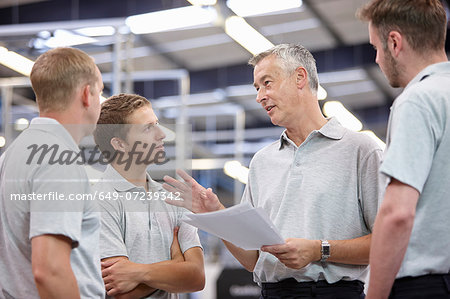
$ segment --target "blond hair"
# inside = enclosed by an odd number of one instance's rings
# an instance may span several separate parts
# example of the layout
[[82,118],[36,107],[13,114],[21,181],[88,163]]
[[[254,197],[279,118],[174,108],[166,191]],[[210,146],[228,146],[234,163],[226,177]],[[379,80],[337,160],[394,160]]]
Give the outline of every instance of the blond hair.
[[77,89],[81,86],[87,84],[94,86],[98,79],[97,68],[92,58],[82,51],[74,48],[57,48],[48,51],[38,57],[32,69],[30,78],[40,112],[59,112],[63,111],[70,105],[70,101]]

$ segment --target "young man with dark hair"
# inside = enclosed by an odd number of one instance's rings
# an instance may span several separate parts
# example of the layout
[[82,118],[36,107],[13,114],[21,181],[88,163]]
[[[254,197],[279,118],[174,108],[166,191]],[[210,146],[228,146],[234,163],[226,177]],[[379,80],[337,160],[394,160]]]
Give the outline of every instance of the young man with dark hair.
[[95,140],[103,154],[112,160],[99,183],[94,186],[94,190],[101,197],[100,204],[102,211],[102,226],[100,238],[100,244],[104,282],[108,295],[118,298],[178,298],[176,293],[197,291],[203,289],[205,280],[202,248],[195,228],[180,221],[186,210],[164,204],[164,199],[178,196],[162,189],[161,185],[153,180],[147,172],[148,165],[154,162],[160,163],[164,162],[164,134],[149,101],[142,96],[130,94],[120,94],[111,97],[102,104],[101,113],[94,136]]
[[450,223],[450,184],[450,121],[450,67],[444,47],[447,25],[447,17],[441,2],[437,0],[376,0],[369,3],[359,11],[359,17],[369,22],[370,43],[374,46],[377,52],[376,61],[392,86],[405,88],[403,92],[393,103],[389,120],[386,152],[380,170],[387,178],[387,185],[383,202],[376,220],[372,241],[370,260],[371,272],[368,299],[385,298],[450,298],[450,235],[449,231]]

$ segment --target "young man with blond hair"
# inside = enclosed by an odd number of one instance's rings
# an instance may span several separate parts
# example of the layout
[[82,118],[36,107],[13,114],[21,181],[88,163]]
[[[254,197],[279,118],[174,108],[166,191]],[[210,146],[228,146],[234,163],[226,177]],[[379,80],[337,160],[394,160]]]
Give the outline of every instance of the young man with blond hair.
[[370,42],[377,51],[376,61],[392,86],[406,88],[394,101],[389,119],[386,150],[380,170],[387,180],[384,199],[375,223],[370,256],[371,273],[368,299],[387,298],[450,298],[450,199],[450,158],[450,67],[445,50],[445,41],[447,26],[447,19],[444,7],[439,0],[377,0],[369,2],[359,13],[362,19],[369,21]]
[[[62,156],[79,152],[78,144],[83,137],[92,133],[100,112],[100,97],[103,87],[101,75],[92,58],[80,50],[69,48],[57,48],[43,54],[35,61],[30,78],[35,93],[40,115],[31,121],[30,127],[21,133],[0,158],[0,284],[3,289],[0,297],[11,298],[97,298],[104,296],[99,259],[99,240],[100,218],[93,202],[72,200],[78,194],[90,194],[90,185],[84,168],[75,161],[62,165],[51,163],[52,154],[44,148],[51,147],[55,155]],[[38,159],[29,154],[34,145],[43,149]],[[17,196],[27,199],[23,200],[13,200]],[[55,193],[59,195],[58,200],[54,200]]]
[[104,198],[100,202],[102,210],[101,253],[104,282],[108,295],[118,298],[179,298],[176,293],[197,291],[203,289],[205,279],[204,275],[203,254],[196,228],[180,221],[186,210],[164,204],[164,199],[178,196],[163,190],[161,185],[153,180],[147,172],[149,164],[165,162],[164,141],[165,135],[161,127],[149,101],[142,96],[131,94],[121,94],[111,97],[102,104],[101,113],[94,136],[103,155],[111,161],[99,182],[94,186],[94,190]]

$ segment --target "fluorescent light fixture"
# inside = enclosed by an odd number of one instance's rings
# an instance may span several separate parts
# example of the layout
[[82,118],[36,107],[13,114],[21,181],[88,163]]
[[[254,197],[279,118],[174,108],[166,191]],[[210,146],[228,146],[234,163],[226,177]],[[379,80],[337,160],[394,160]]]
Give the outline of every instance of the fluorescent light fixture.
[[19,54],[12,51],[10,51],[6,48],[4,47],[0,47],[0,63],[13,70],[26,76],[29,76],[34,63],[33,61]]
[[109,36],[114,35],[116,31],[114,27],[112,26],[100,26],[96,27],[87,27],[74,30],[77,33],[82,35],[91,37],[102,36]]
[[324,114],[328,117],[336,117],[339,122],[345,127],[353,131],[360,131],[363,126],[361,122],[351,113],[338,101],[329,101],[324,104],[323,109]]
[[6,145],[6,141],[5,137],[1,136],[0,137],[0,148],[4,147]]
[[50,48],[65,47],[97,42],[97,40],[90,37],[74,34],[71,32],[66,30],[62,30],[58,29],[54,33],[52,37],[50,37],[46,42],[45,40],[45,45]]
[[193,5],[203,6],[214,5],[217,3],[217,0],[186,0],[189,2]]
[[126,20],[126,24],[134,34],[144,34],[179,29],[212,23],[217,17],[217,13],[215,9],[211,7],[192,6],[184,7],[166,10],[143,14],[128,17]]
[[199,170],[208,170],[212,169],[221,168],[223,167],[223,163],[222,166],[218,167],[218,164],[220,164],[220,161],[217,159],[192,159],[191,161],[192,169]]
[[227,18],[225,22],[225,30],[227,34],[247,50],[254,55],[256,55],[264,51],[273,47],[274,45],[245,21],[242,17],[232,16]]
[[327,98],[327,94],[328,95],[326,90],[320,85],[319,85],[318,89],[317,96],[319,100],[324,100]]
[[386,144],[377,136],[376,135],[373,131],[369,130],[360,131],[373,139],[380,147],[383,151],[385,150],[386,146]]
[[29,120],[25,118],[19,118],[15,121],[14,126],[15,130],[18,131],[22,131],[29,127]]
[[243,0],[227,0],[226,5],[237,15],[243,17],[258,15],[295,8],[301,7],[303,1],[299,0]]
[[224,168],[224,173],[233,178],[239,180],[242,184],[247,184],[248,180],[248,177],[249,169],[241,164],[239,161],[233,160],[234,161],[229,161],[225,163]]

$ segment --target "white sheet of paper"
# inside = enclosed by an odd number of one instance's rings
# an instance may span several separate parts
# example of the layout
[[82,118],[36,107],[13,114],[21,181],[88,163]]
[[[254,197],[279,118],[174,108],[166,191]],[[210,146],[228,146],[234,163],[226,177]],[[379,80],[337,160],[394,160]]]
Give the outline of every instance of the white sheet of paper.
[[200,229],[232,243],[237,246],[247,250],[258,250],[261,246],[266,245],[285,244],[284,240],[281,236],[278,231],[270,220],[265,211],[261,208],[255,208],[247,203],[242,203],[220,211],[207,213],[195,214],[186,214],[183,221]]

